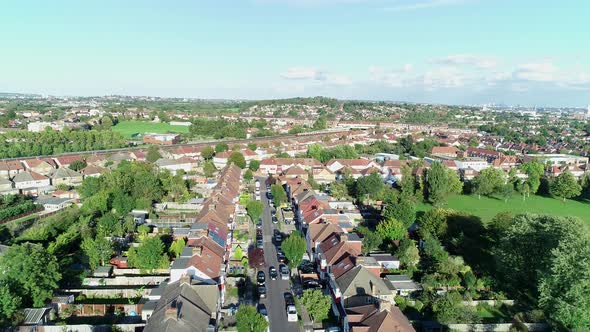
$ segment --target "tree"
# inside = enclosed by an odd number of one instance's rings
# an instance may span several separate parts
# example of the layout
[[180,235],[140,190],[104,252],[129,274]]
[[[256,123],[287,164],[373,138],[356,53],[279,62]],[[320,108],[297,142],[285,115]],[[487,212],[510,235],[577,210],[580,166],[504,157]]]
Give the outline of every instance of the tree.
[[381,195],[383,191],[384,187],[383,179],[379,173],[372,173],[371,175],[362,177],[357,179],[355,189],[355,195],[357,199],[361,200],[367,197],[370,199],[375,199]]
[[234,164],[240,168],[242,169],[246,168],[247,164],[244,156],[242,153],[235,151],[237,152],[232,152],[229,158],[228,159],[228,163],[230,164]]
[[348,190],[348,189],[345,183],[341,182],[334,182],[329,185],[330,190],[330,195],[335,198],[338,199],[342,199],[348,197],[349,197]]
[[331,307],[332,301],[330,295],[324,295],[321,290],[313,289],[315,290],[309,289],[304,291],[301,301],[306,310],[311,317],[314,322],[320,322],[327,318]]
[[282,185],[278,184],[276,184],[271,186],[271,193],[273,197],[273,201],[276,207],[279,207],[287,203],[287,195]]
[[544,165],[536,160],[532,160],[525,163],[521,166],[521,170],[526,174],[527,174],[527,178],[526,182],[531,192],[534,194],[538,191],[541,181],[540,180],[544,173]]
[[264,317],[259,313],[257,311],[255,307],[250,305],[243,304],[239,306],[236,315],[237,332],[266,332],[268,327],[268,323]]
[[380,236],[381,238],[392,241],[399,240],[403,238],[407,235],[407,229],[403,223],[394,218],[390,218],[382,221],[377,225],[376,231]]
[[505,202],[507,202],[513,196],[514,192],[514,186],[512,183],[508,183],[499,188],[501,189],[499,191],[499,192],[502,198],[503,197]]
[[67,167],[75,171],[79,171],[85,168],[87,165],[86,161],[82,160],[75,160]]
[[247,144],[247,148],[253,151],[255,151],[257,148],[257,144],[253,142],[251,142]]
[[420,235],[424,237],[428,234],[440,238],[446,235],[448,226],[447,221],[448,216],[453,212],[451,210],[439,208],[435,208],[427,211],[422,215],[418,221]]
[[565,171],[559,175],[551,182],[550,187],[550,193],[554,196],[562,198],[564,203],[567,199],[579,196],[581,193],[582,188],[575,178],[569,171]]
[[170,254],[177,258],[181,255],[186,245],[186,241],[182,238],[180,238],[172,242],[169,249]]
[[145,236],[138,247],[131,247],[128,253],[128,261],[131,266],[144,270],[151,271],[155,269],[164,268],[168,266],[169,261],[168,257],[165,253],[165,248],[164,244],[159,237],[151,237]]
[[301,263],[303,259],[303,255],[305,254],[307,247],[306,241],[303,237],[299,231],[292,232],[283,242],[282,246],[285,256],[289,262],[289,266],[292,268],[298,267]]
[[326,116],[322,115],[318,117],[318,118],[314,123],[312,128],[314,129],[312,130],[323,130],[327,128],[327,121]]
[[252,171],[249,169],[245,171],[243,176],[244,180],[247,180],[245,181],[250,182],[253,178],[254,177]]
[[212,177],[213,175],[217,170],[214,164],[211,160],[208,160],[203,163],[203,173],[205,177]]
[[428,201],[435,205],[441,204],[445,202],[450,194],[459,193],[462,189],[462,184],[456,175],[453,175],[454,171],[451,171],[439,162],[433,162],[426,173],[426,188]]
[[60,268],[55,256],[50,255],[48,251],[39,244],[26,243],[18,245],[12,245],[0,258],[0,270],[2,273],[0,276],[0,284],[10,286],[10,292],[15,300],[19,296],[23,302],[22,304],[26,306],[32,305],[37,308],[45,305],[46,301],[52,297],[54,290],[58,288],[58,282],[61,278]]
[[249,164],[249,169],[254,172],[258,171],[258,170],[260,167],[260,161],[258,160],[251,160]]
[[388,202],[383,211],[383,215],[384,219],[394,218],[403,222],[404,226],[408,229],[414,222],[416,217],[415,204],[407,198],[402,193],[402,197],[396,202]]
[[247,213],[250,217],[252,221],[252,222],[256,223],[257,221],[262,215],[264,208],[263,204],[259,201],[251,200],[247,205],[246,207]]
[[402,178],[399,185],[401,190],[402,196],[407,199],[413,197],[415,192],[416,179],[412,173],[412,169],[409,165],[405,164],[401,167]]
[[210,146],[205,146],[201,152],[201,157],[206,160],[211,160],[215,154],[215,152],[214,148]]
[[590,279],[586,277],[590,275],[590,235],[585,228],[584,231],[574,234],[564,234],[565,238],[561,240],[555,249],[551,251],[550,264],[550,269],[543,274],[539,284],[540,294],[539,298],[540,306],[559,330],[576,331],[585,331],[590,330],[590,298],[587,294],[590,290]]
[[364,256],[375,250],[379,248],[383,242],[383,240],[380,235],[376,232],[370,230],[366,227],[362,226],[357,228],[357,231],[363,236],[361,250]]
[[9,325],[9,322],[12,318],[18,311],[19,308],[21,307],[22,301],[21,297],[11,292],[12,287],[4,282],[5,281],[0,280],[0,326]]
[[420,257],[418,248],[415,241],[410,239],[405,238],[400,241],[399,247],[397,251],[397,256],[400,260],[400,264],[408,270],[413,272],[420,261]]
[[215,147],[215,152],[218,153],[220,153],[229,150],[229,146],[225,143],[217,143]]
[[473,181],[474,192],[481,198],[481,195],[488,196],[492,195],[499,192],[506,182],[504,173],[502,170],[490,167],[482,170],[479,175],[474,178]]
[[96,239],[89,238],[85,238],[82,242],[80,247],[88,259],[89,264],[91,269],[94,270],[99,266],[104,266],[107,261],[111,258],[113,251],[112,241],[108,240],[103,236],[97,235]]
[[119,237],[123,235],[123,230],[121,220],[115,215],[111,212],[104,214],[104,215],[98,219],[97,226],[97,233],[104,237],[105,236],[119,236]]
[[234,254],[234,258],[241,261],[244,256],[243,250],[242,250],[240,246],[239,246],[235,249]]
[[146,160],[149,162],[153,163],[162,158],[162,156],[159,151],[159,148],[155,145],[150,145],[147,150],[146,156]]
[[443,324],[447,324],[461,322],[466,322],[477,323],[479,320],[472,307],[463,305],[463,300],[462,295],[455,291],[452,291],[436,297],[432,304],[432,310],[437,320]]

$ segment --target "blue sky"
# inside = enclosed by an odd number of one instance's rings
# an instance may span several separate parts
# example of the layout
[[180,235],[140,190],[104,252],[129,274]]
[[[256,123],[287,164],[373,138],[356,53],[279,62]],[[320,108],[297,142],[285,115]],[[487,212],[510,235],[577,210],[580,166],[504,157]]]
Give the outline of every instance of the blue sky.
[[21,1],[3,2],[0,13],[0,92],[29,92],[60,95],[96,95],[115,94],[218,98],[274,98],[321,95],[343,98],[467,104],[496,103],[563,106],[584,106],[590,103],[590,1],[476,0],[276,0],[80,1]]

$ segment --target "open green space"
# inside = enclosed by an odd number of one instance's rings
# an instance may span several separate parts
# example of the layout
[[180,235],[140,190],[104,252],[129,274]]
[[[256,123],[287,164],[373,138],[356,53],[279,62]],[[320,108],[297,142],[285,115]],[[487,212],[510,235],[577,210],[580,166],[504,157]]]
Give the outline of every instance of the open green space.
[[[564,204],[560,199],[533,195],[523,201],[522,197],[518,196],[513,197],[506,202],[502,199],[498,198],[481,197],[481,199],[473,195],[458,195],[450,197],[445,207],[459,211],[462,211],[479,217],[485,222],[489,222],[497,213],[506,211],[515,214],[531,213],[564,216],[572,216],[577,217],[590,225],[590,202],[586,201],[567,200]],[[432,205],[423,204],[418,207],[418,211],[425,211],[431,209]]]
[[167,123],[156,123],[141,121],[121,121],[116,125],[112,127],[112,130],[120,133],[127,138],[131,138],[133,134],[156,133],[189,133],[189,126],[174,126]]

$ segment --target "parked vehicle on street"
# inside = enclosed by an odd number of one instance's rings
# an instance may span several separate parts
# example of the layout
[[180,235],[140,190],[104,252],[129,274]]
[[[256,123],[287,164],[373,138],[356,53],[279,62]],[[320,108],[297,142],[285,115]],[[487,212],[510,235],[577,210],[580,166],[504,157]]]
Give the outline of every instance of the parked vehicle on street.
[[264,271],[258,271],[257,276],[257,281],[258,285],[264,285],[265,283],[265,275]]
[[281,264],[280,266],[279,264],[279,270],[281,275],[281,279],[284,280],[288,280],[290,279],[290,275],[289,270],[285,264]]
[[294,305],[290,305],[288,306],[287,307],[287,318],[288,322],[296,322],[298,321],[298,317],[296,308]]
[[276,280],[278,276],[278,274],[276,268],[273,266],[272,265],[269,269],[269,276],[271,280]]

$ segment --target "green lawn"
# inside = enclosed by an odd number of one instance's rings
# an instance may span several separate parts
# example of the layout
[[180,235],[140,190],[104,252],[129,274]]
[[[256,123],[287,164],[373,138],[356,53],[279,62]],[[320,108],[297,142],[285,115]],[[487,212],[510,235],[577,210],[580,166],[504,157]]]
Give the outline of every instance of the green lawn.
[[167,133],[171,132],[176,133],[189,133],[189,126],[173,126],[167,123],[154,123],[142,121],[121,121],[111,129],[114,131],[119,132],[126,138],[131,138],[133,134],[156,133]]
[[[564,204],[561,200],[547,197],[533,195],[529,198],[523,201],[521,196],[516,196],[506,202],[501,199],[482,197],[479,200],[477,196],[459,195],[450,198],[446,206],[447,207],[458,211],[462,211],[479,217],[485,222],[489,222],[498,212],[508,211],[514,214],[528,213],[558,215],[559,216],[574,216],[579,218],[590,225],[590,202],[584,202],[569,200]],[[424,211],[433,208],[429,205],[424,204],[419,206],[418,211]]]

